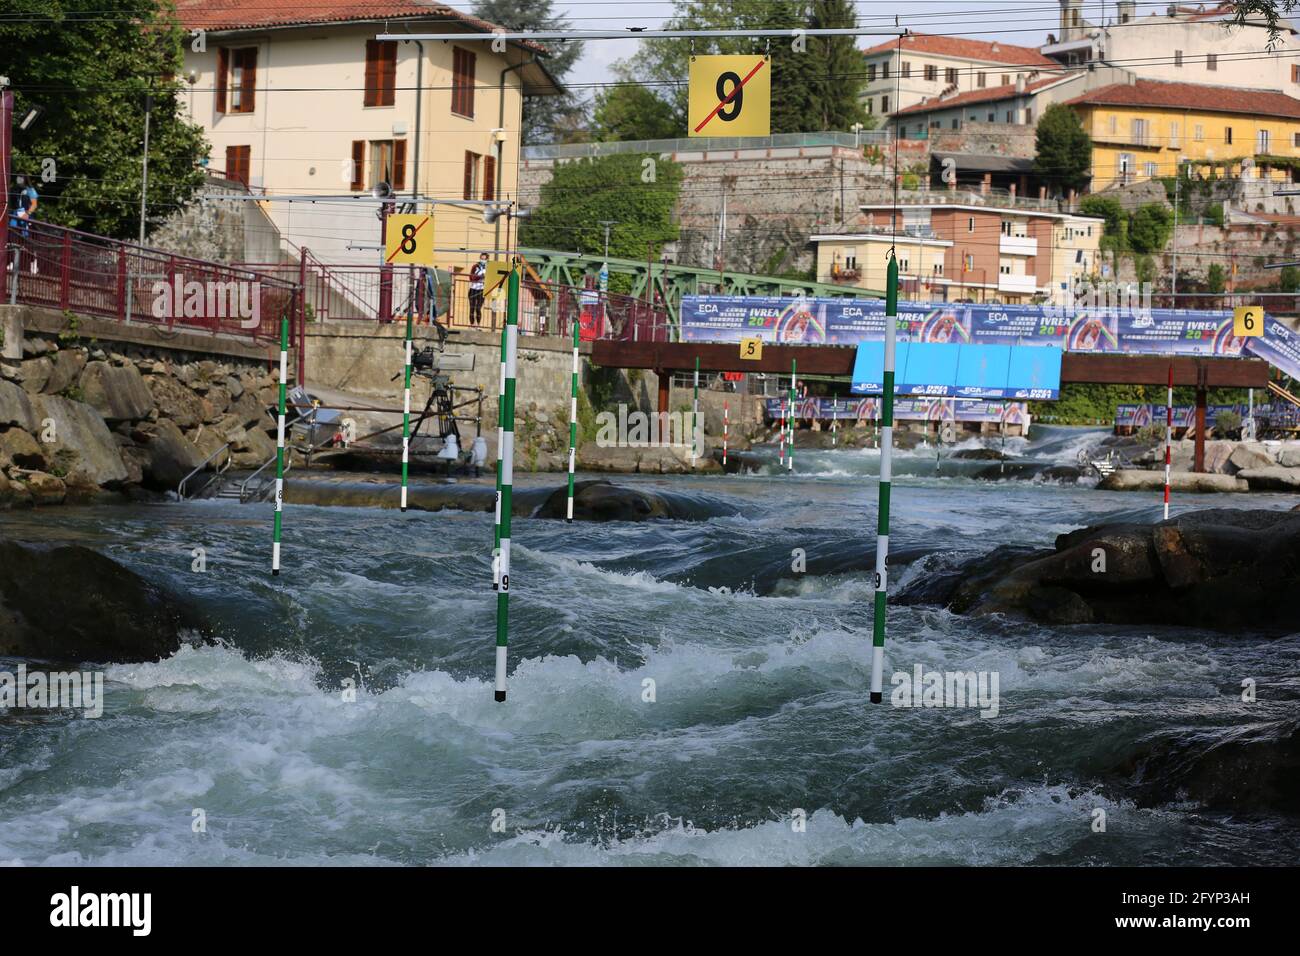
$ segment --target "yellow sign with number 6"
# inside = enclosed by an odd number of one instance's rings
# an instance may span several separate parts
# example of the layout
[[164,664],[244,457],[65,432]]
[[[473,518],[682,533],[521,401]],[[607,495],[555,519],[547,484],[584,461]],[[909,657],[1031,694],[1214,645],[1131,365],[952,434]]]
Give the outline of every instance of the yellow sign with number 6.
[[740,345],[740,359],[757,361],[762,359],[763,340],[757,336],[752,338],[742,338]]
[[1263,335],[1264,315],[1263,306],[1253,305],[1234,308],[1233,335],[1240,337],[1254,337]]
[[395,214],[387,217],[385,233],[385,263],[409,265],[434,266],[434,232],[432,216],[424,214]]

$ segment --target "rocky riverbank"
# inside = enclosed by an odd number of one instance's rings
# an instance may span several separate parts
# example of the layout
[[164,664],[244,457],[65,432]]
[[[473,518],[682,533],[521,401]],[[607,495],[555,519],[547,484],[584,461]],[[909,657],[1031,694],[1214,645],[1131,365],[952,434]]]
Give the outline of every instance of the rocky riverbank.
[[28,336],[23,343],[23,359],[0,363],[0,509],[112,500],[175,490],[185,475],[229,442],[233,468],[257,467],[275,454],[274,423],[266,411],[277,395],[276,378],[260,363],[219,360],[136,346],[122,346],[120,350],[80,339],[72,329],[58,336]]
[[[1194,441],[1182,440],[1171,445],[1171,487],[1174,492],[1300,491],[1300,442],[1288,441],[1251,442],[1227,440],[1210,440],[1205,443],[1204,472],[1193,472],[1195,448]],[[1123,467],[1102,480],[1098,487],[1104,490],[1127,491],[1149,491],[1162,489],[1164,482],[1163,470],[1164,444],[1141,446],[1132,438],[1110,439],[1099,447],[1102,456],[1110,449],[1119,452],[1131,467]]]

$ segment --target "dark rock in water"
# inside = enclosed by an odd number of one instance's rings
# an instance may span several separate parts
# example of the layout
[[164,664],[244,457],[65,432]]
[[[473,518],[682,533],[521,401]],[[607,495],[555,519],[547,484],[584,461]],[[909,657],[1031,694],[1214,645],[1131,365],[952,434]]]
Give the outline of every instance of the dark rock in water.
[[[1019,564],[1052,553],[1044,550],[1012,545],[1003,545],[986,555],[970,560],[945,561],[937,557],[927,562],[924,573],[912,575],[911,580],[895,595],[891,595],[891,602],[904,605],[933,604],[951,606],[957,601],[959,589],[974,590],[992,584]],[[967,608],[953,607],[960,611]]]
[[1017,553],[1016,549],[1000,549],[953,572],[959,580],[949,592],[937,584],[924,594],[923,603],[943,603],[958,613],[1002,613],[1050,623],[1174,624],[1234,632],[1288,633],[1300,630],[1300,603],[1291,598],[1300,591],[1300,513],[1216,509],[1188,514],[1154,524],[1120,523],[1087,528],[1058,536],[1054,552]]
[[[737,509],[718,500],[678,493],[663,493],[623,487],[604,480],[586,480],[575,483],[574,520],[595,521],[638,521],[660,518],[687,520],[706,520],[712,517],[737,513]],[[530,516],[540,518],[565,518],[567,514],[567,485],[553,491]]]
[[1159,742],[1147,746],[1115,771],[1135,790],[1138,806],[1157,806],[1191,799],[1205,808],[1235,812],[1276,811],[1291,814],[1300,813],[1300,721],[1291,720],[1266,724],[1252,724],[1222,733],[1200,732],[1187,739]]
[[1001,480],[1018,479],[1023,480],[1030,479],[1041,473],[1045,468],[1044,464],[1036,462],[1005,462],[984,467],[970,476],[978,480]]
[[729,450],[725,467],[722,463],[722,456],[721,449],[714,449],[713,457],[727,474],[757,472],[770,460],[759,455],[744,451]]
[[953,452],[949,457],[961,460],[979,460],[998,461],[1009,460],[1010,456],[1006,455],[998,450],[990,448],[975,448],[971,449],[961,449]]
[[1079,466],[1067,465],[1053,465],[1040,472],[1040,477],[1046,480],[1062,482],[1076,482],[1086,474],[1085,470]]
[[207,629],[198,614],[169,590],[147,581],[111,559],[82,546],[29,546],[10,541],[0,541],[0,655],[67,661],[87,661],[103,663],[153,661],[176,652],[187,630],[199,635]]

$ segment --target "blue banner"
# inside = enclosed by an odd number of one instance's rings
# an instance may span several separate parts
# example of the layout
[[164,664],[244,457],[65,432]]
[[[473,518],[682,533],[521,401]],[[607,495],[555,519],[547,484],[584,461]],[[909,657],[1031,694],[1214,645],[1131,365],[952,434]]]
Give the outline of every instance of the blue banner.
[[[1116,407],[1114,423],[1116,427],[1140,428],[1152,425],[1164,427],[1167,419],[1167,407],[1160,404],[1121,404]],[[1270,427],[1295,427],[1300,416],[1300,409],[1285,403],[1255,405],[1253,413],[1256,420]],[[1244,420],[1250,412],[1246,404],[1229,405],[1207,405],[1206,422],[1211,428],[1220,412],[1233,412]],[[1189,428],[1195,423],[1195,405],[1174,405],[1173,410],[1173,425],[1174,429]]]
[[[1243,338],[1233,335],[1231,311],[1114,308],[1083,309],[1054,305],[1014,305],[899,302],[896,331],[900,342],[1053,346],[1070,351],[1233,356],[1251,354],[1263,358],[1294,377],[1300,378],[1300,335],[1270,316],[1261,337]],[[884,339],[884,300],[739,296],[684,296],[681,311],[682,341],[739,342],[741,338],[756,337],[778,344],[851,345]]]
[[[939,421],[1001,422],[1005,418],[1007,424],[1024,424],[1028,422],[1028,408],[1024,403],[962,400],[896,399],[894,409],[896,420]],[[881,415],[880,398],[838,399],[811,397],[795,401],[795,418],[803,420],[847,420],[864,424],[878,421]],[[781,416],[786,399],[768,398],[765,402],[766,418],[777,421]]]

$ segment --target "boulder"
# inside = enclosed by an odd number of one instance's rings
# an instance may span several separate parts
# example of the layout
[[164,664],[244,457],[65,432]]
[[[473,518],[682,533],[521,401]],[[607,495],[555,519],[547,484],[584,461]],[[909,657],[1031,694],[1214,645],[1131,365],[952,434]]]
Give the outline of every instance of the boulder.
[[200,459],[206,460],[215,454],[226,444],[226,440],[213,428],[201,426],[185,433],[187,438],[195,447]]
[[49,419],[53,425],[52,455],[70,451],[68,478],[85,480],[99,486],[114,487],[131,480],[131,476],[118,450],[118,444],[99,413],[87,404],[56,396],[40,396],[35,402],[35,412],[42,421]]
[[79,349],[63,349],[53,356],[53,364],[45,390],[49,394],[60,394],[77,382],[87,363],[87,355]]
[[223,431],[232,431],[237,427],[245,427],[261,425],[267,421],[265,406],[261,404],[253,393],[247,391],[242,393],[240,397],[231,403],[226,413],[217,426]]
[[231,399],[235,400],[241,397],[245,390],[245,388],[240,378],[233,375],[227,377],[224,383]]
[[23,390],[32,395],[39,394],[46,389],[53,367],[53,363],[50,358],[43,356],[22,361],[18,367],[18,380]]
[[[657,493],[616,485],[606,480],[586,480],[575,483],[574,519],[586,521],[640,521],[658,518],[705,520],[714,516],[737,513],[734,508],[719,501],[678,493]],[[567,486],[562,486],[551,493],[531,515],[537,518],[564,518],[567,514]]]
[[143,378],[133,365],[115,366],[103,361],[93,361],[88,363],[80,379],[84,400],[110,422],[139,420],[145,418],[154,407],[154,400]]
[[175,423],[165,419],[136,429],[132,436],[143,450],[141,465],[143,474],[142,483],[147,488],[162,491],[175,491],[181,480],[197,467],[202,460],[194,446],[184,436]]
[[0,468],[8,468],[13,465],[23,469],[42,471],[49,466],[51,453],[26,431],[11,426],[0,435]]
[[1272,467],[1275,463],[1272,457],[1257,448],[1253,448],[1245,445],[1241,445],[1235,448],[1227,460],[1227,473],[1236,474],[1247,469],[1260,469]]
[[33,433],[37,427],[37,421],[34,416],[31,400],[23,389],[9,381],[0,381],[0,426],[16,426]]
[[1246,481],[1251,490],[1266,491],[1300,491],[1300,468],[1290,468],[1273,465],[1272,466],[1247,469],[1238,473],[1237,477]]
[[[1236,476],[1174,471],[1170,478],[1171,489],[1176,492],[1193,493],[1243,492],[1249,490],[1250,486],[1242,477]],[[1120,469],[1105,477],[1098,485],[1101,490],[1118,491],[1139,491],[1160,492],[1164,486],[1164,472]]]
[[1007,548],[959,565],[921,597],[904,603],[941,603],[957,613],[1001,614],[1055,624],[1094,623],[1187,626],[1228,632],[1291,633],[1300,629],[1300,603],[1287,598],[1300,590],[1300,512],[1214,508],[1151,524],[1121,523],[1086,528],[1058,536],[1054,551],[1027,553]]
[[66,494],[66,487],[63,481],[59,478],[42,471],[32,471],[24,474],[21,480],[25,484],[33,504],[38,506],[63,504]]
[[39,357],[58,350],[58,346],[55,341],[37,336],[31,336],[23,339],[22,346],[22,354],[24,358]]
[[185,386],[167,376],[151,376],[147,386],[160,417],[172,421],[181,429],[191,429],[210,419],[212,410],[205,400]]
[[1300,447],[1294,446],[1280,448],[1277,458],[1277,464],[1283,467],[1292,468],[1300,467]]
[[41,547],[0,540],[0,655],[69,662],[90,661],[102,663],[152,661],[174,653],[184,639],[205,629],[204,621],[169,590],[147,581],[114,561],[82,546]]
[[0,474],[0,508],[7,510],[14,508],[22,508],[31,507],[32,503],[30,494],[24,484],[7,479],[4,475]]
[[232,457],[234,468],[258,468],[276,454],[277,448],[276,442],[259,428],[240,429],[238,441],[232,441]]

